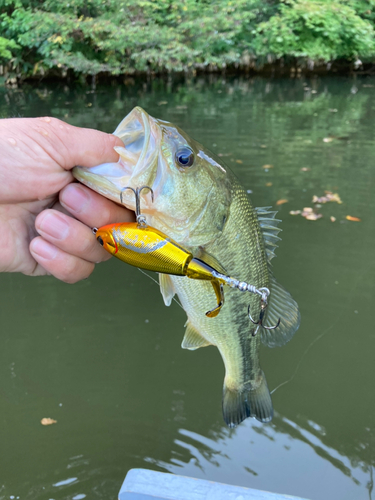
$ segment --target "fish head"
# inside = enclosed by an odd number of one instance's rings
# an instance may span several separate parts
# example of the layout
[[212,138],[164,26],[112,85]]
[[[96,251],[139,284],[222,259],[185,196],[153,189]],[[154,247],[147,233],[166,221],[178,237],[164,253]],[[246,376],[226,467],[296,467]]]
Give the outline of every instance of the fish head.
[[106,197],[119,203],[120,199],[127,208],[135,210],[136,205],[134,192],[128,188],[136,189],[145,186],[152,188],[154,201],[146,188],[140,192],[140,208],[148,224],[165,233],[179,243],[191,247],[204,246],[217,237],[222,230],[229,213],[231,194],[231,183],[227,170],[215,156],[177,127],[168,122],[151,117],[141,107],[135,107],[124,119],[113,133],[122,140],[124,147],[115,148],[120,156],[118,163],[108,163],[89,168],[75,167],[73,174],[80,181]]

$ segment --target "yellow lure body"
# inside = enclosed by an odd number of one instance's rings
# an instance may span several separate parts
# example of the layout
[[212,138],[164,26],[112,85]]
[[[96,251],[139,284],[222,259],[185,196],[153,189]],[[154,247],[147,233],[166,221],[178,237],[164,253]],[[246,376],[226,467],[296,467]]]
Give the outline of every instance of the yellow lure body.
[[205,314],[210,317],[216,317],[225,301],[220,281],[212,274],[216,270],[201,260],[193,258],[193,254],[160,231],[148,225],[142,225],[135,223],[115,223],[104,226],[96,230],[95,234],[98,241],[106,250],[119,259],[135,267],[160,273],[188,277],[194,279],[211,281],[219,306]]

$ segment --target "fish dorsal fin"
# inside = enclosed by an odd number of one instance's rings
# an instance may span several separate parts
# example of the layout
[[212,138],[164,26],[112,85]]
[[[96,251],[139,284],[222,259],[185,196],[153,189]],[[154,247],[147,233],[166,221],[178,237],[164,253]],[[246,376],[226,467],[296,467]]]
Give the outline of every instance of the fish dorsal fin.
[[220,273],[223,274],[227,275],[227,273],[225,269],[219,261],[213,256],[207,252],[201,247],[200,246],[198,250],[194,256],[195,257],[203,261],[210,266]]
[[166,274],[159,273],[159,278],[160,290],[163,297],[164,302],[166,306],[170,306],[172,301],[175,294],[175,291],[172,280],[170,276]]
[[267,330],[261,327],[261,340],[264,345],[271,347],[281,346],[289,342],[299,327],[300,323],[300,315],[297,304],[292,297],[276,280],[270,271],[270,294],[267,309],[265,325],[270,326],[276,325],[280,317],[280,324],[275,330]]
[[282,221],[274,218],[278,212],[270,210],[272,207],[260,207],[255,208],[264,239],[265,248],[268,264],[275,256],[275,249],[279,246],[275,243],[281,239],[277,234],[282,230],[276,226]]
[[203,347],[211,345],[207,340],[203,338],[201,334],[194,328],[188,320],[187,326],[183,340],[181,346],[184,349],[194,350]]

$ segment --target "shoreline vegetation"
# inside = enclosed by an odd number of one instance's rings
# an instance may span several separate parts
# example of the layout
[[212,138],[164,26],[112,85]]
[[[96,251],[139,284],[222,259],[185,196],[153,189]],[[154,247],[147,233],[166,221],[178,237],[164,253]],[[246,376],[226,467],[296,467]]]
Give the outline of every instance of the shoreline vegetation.
[[0,85],[18,85],[24,81],[50,79],[87,82],[93,85],[99,80],[110,79],[139,74],[154,75],[177,73],[236,73],[281,74],[293,76],[303,73],[372,72],[375,67],[375,0],[180,0],[72,0],[65,2],[58,0],[0,0]]

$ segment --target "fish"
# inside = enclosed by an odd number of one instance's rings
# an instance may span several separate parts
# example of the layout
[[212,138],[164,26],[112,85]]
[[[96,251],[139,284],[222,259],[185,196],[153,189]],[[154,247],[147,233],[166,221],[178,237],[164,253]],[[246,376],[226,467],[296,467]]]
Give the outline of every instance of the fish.
[[[231,288],[226,291],[224,307],[216,317],[208,317],[205,313],[212,303],[212,288],[210,282],[159,273],[160,290],[165,304],[169,307],[176,293],[187,316],[186,328],[181,347],[190,350],[212,345],[217,347],[223,360],[225,368],[222,403],[223,418],[228,427],[235,427],[248,417],[252,417],[263,423],[271,422],[273,415],[273,406],[265,375],[260,364],[260,342],[270,347],[282,346],[290,341],[300,325],[300,315],[297,303],[292,297],[275,279],[271,265],[279,239],[279,221],[271,207],[256,208],[235,176],[223,161],[175,125],[151,116],[140,107],[135,107],[119,124],[114,134],[122,140],[124,147],[114,147],[119,155],[118,163],[106,163],[91,168],[75,167],[72,172],[76,179],[90,188],[117,203],[121,200],[128,209],[136,210],[134,196],[126,187],[150,186],[154,194],[154,201],[143,192],[140,196],[142,212],[148,224],[167,235],[193,255],[226,276],[238,276],[258,289],[266,287],[270,290],[267,309],[263,312],[261,297],[251,294],[245,294]],[[270,331],[253,323],[249,318],[248,308],[252,318],[264,318],[261,322],[274,325],[281,319],[279,327]]]

